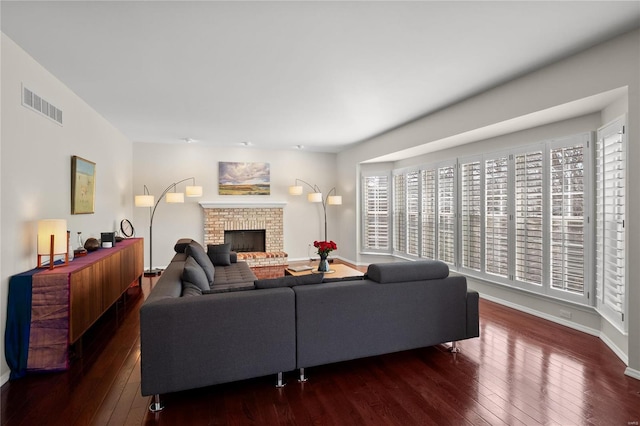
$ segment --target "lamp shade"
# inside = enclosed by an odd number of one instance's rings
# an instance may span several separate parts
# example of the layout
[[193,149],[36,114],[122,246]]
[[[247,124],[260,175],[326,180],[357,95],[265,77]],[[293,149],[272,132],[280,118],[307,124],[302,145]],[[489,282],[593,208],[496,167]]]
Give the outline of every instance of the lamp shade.
[[341,205],[342,203],[342,196],[335,195],[333,196],[329,196],[328,199],[328,204],[331,205]]
[[186,186],[185,192],[187,197],[201,197],[203,193],[203,189],[202,186]]
[[135,206],[138,207],[153,207],[155,203],[154,196],[150,195],[136,195],[135,198]]
[[314,193],[309,193],[307,198],[309,202],[318,203],[322,202],[322,193],[318,192]]
[[295,185],[297,186],[290,186],[289,189],[289,194],[292,195],[301,195],[303,192],[303,187],[301,186]]
[[38,255],[50,255],[51,251],[51,236],[54,235],[54,241],[53,254],[60,254],[67,253],[68,248],[67,237],[67,221],[63,219],[44,219],[39,221],[38,220],[37,243],[37,249]]
[[167,193],[166,194],[166,202],[169,203],[184,203],[184,193],[180,192],[169,192]]

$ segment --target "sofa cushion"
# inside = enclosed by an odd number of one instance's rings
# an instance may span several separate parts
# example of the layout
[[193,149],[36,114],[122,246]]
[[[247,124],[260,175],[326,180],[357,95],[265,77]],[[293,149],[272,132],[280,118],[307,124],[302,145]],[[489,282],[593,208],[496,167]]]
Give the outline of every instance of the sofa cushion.
[[231,265],[231,243],[224,243],[226,244],[211,245],[207,245],[207,253],[212,263],[217,266],[227,266]]
[[421,260],[419,261],[413,261],[376,264],[369,265],[367,272],[368,278],[379,283],[396,283],[412,281],[417,281],[446,278],[449,274],[449,269],[447,264],[438,260]]
[[219,285],[241,283],[249,283],[251,286],[257,278],[256,276],[246,262],[238,262],[228,266],[216,266],[215,280],[212,287]]
[[262,289],[284,287],[291,287],[299,285],[312,284],[317,284],[322,283],[323,278],[323,274],[315,273],[296,276],[287,276],[276,278],[255,280],[254,283],[256,289]]
[[182,284],[182,290],[181,297],[199,296],[203,294],[202,290],[199,287],[192,283],[187,281],[183,281]]
[[214,281],[214,277],[215,273],[214,266],[204,249],[201,245],[194,241],[187,246],[185,252],[187,255],[193,257],[202,268],[206,275],[210,286]]
[[181,277],[184,287],[185,283],[190,283],[198,287],[202,291],[206,290],[210,290],[210,285],[207,277],[203,269],[193,257],[189,256],[185,261]]

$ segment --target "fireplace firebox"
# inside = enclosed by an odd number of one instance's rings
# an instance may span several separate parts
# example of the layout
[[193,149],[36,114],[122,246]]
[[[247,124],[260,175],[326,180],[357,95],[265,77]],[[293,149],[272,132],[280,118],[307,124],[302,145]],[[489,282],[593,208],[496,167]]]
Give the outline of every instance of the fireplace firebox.
[[266,247],[265,240],[266,232],[263,228],[262,230],[224,230],[224,243],[231,243],[231,250],[237,252],[266,252]]

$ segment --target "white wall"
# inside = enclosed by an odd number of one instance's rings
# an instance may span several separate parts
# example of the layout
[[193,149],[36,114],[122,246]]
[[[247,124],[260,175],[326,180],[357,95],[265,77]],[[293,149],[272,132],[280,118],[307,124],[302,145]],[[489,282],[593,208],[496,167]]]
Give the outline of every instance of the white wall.
[[[1,251],[0,330],[5,331],[9,276],[34,268],[36,264],[36,224],[38,219],[49,218],[66,219],[73,236],[80,230],[84,236],[100,236],[100,232],[115,230],[121,219],[131,215],[132,207],[132,143],[45,69],[38,64],[10,39],[2,33],[1,46],[2,57],[1,70],[1,107],[2,117],[0,161],[2,173],[0,202],[2,206],[1,225]],[[96,192],[95,213],[86,215],[70,215],[71,158],[74,154],[96,162]],[[21,105],[21,83],[63,110],[64,126],[60,125]],[[8,379],[9,370],[3,355],[0,364],[0,377],[3,383]],[[0,339],[0,352],[4,355],[4,339]]]
[[[339,178],[343,192],[353,198],[344,202],[350,205],[357,205],[357,191],[351,188],[355,170],[361,162],[388,154],[479,129],[619,88],[627,87],[628,101],[622,100],[602,112],[604,119],[623,109],[628,110],[628,156],[630,166],[640,163],[640,31],[636,30],[517,79],[365,142],[338,154]],[[628,349],[629,374],[640,378],[640,308],[640,263],[633,260],[640,258],[640,188],[634,184],[627,199],[629,205],[627,227],[629,237],[628,266],[629,330],[628,337],[624,336]],[[352,245],[344,247],[346,257],[358,259],[358,227],[357,214],[343,216],[340,225],[342,233]],[[629,167],[628,182],[640,182],[640,168]],[[524,302],[535,309],[537,302],[523,297]],[[610,327],[602,326],[600,332],[607,333]],[[593,323],[588,317],[583,322]],[[342,186],[343,181],[349,184]]]
[[[203,186],[203,198],[185,198],[185,204],[168,204],[163,200],[157,208],[153,224],[153,267],[166,266],[174,254],[173,247],[178,238],[192,238],[200,242],[204,241],[203,211],[198,202],[244,202],[253,201],[262,202],[271,201],[286,202],[284,209],[284,251],[288,253],[290,260],[309,258],[309,244],[324,239],[324,215],[321,205],[306,202],[306,195],[297,197],[288,195],[288,188],[298,178],[319,186],[325,195],[336,184],[336,154],[295,151],[259,150],[250,147],[222,148],[195,143],[185,144],[134,143],[133,153],[134,165],[134,194],[142,194],[144,184],[156,198],[172,183],[190,177],[195,177],[197,184]],[[219,196],[218,191],[218,162],[266,162],[270,164],[271,180],[271,194],[267,196]],[[148,236],[149,208],[134,208],[133,222],[137,235],[145,237],[145,265],[148,266],[149,258]],[[335,254],[339,256],[343,238],[337,234],[336,215],[343,206],[328,206],[328,238],[338,242],[338,250]],[[178,190],[184,191],[185,184],[178,185]]]

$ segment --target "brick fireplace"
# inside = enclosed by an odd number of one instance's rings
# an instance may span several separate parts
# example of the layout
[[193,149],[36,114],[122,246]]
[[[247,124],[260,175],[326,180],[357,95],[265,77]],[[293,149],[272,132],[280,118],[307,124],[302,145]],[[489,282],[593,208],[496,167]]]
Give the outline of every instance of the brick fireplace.
[[246,252],[238,253],[238,259],[246,261],[252,269],[258,278],[265,278],[282,276],[288,261],[288,255],[283,250],[283,214],[284,202],[249,202],[245,203],[207,202],[201,202],[200,204],[204,211],[204,244],[221,244],[225,242],[225,231],[242,230],[265,230],[265,252]]

